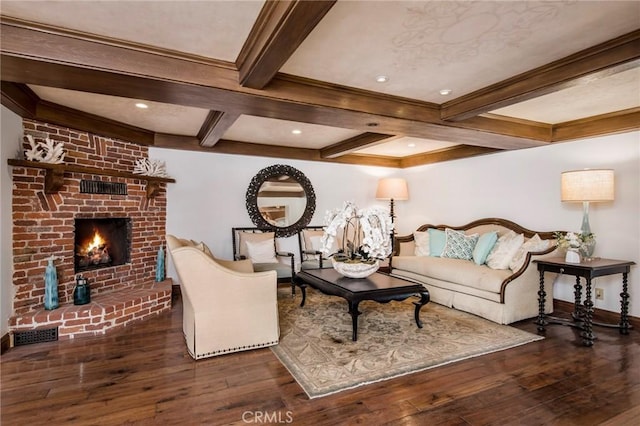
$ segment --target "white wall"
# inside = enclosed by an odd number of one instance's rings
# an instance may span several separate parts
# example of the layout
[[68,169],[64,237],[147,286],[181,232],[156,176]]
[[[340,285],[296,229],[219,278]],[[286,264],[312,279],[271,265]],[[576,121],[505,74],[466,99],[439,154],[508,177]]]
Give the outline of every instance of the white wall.
[[[232,259],[232,227],[254,226],[246,210],[245,195],[252,178],[263,168],[277,164],[285,164],[300,170],[312,183],[316,197],[316,209],[310,225],[322,225],[326,211],[341,206],[344,201],[351,200],[361,207],[375,205],[387,205],[387,202],[374,200],[378,177],[397,175],[399,170],[336,164],[323,164],[315,162],[256,157],[203,153],[175,150],[150,148],[150,158],[166,161],[168,175],[176,179],[176,184],[167,184],[167,232],[177,236],[205,242],[216,256],[228,259]],[[297,236],[281,240],[279,250],[298,252]],[[177,280],[172,264],[169,259],[168,275]]]
[[[531,149],[515,151],[400,170],[291,160],[202,153],[151,148],[150,157],[166,160],[168,173],[178,182],[168,185],[167,231],[176,235],[204,241],[218,257],[231,258],[231,227],[236,226],[253,226],[245,209],[245,193],[251,178],[262,168],[275,164],[286,164],[301,170],[313,184],[317,199],[317,208],[311,224],[322,225],[326,210],[338,207],[346,200],[352,200],[362,207],[387,204],[374,199],[377,179],[382,176],[404,176],[409,182],[410,200],[396,203],[396,223],[399,234],[407,234],[423,223],[459,225],[484,217],[503,217],[535,231],[579,230],[582,214],[581,205],[560,203],[560,173],[566,170],[601,167],[614,169],[616,177],[616,200],[611,203],[593,204],[590,213],[591,228],[597,236],[596,256],[640,261],[640,132],[635,132]],[[613,311],[619,311],[620,276],[597,278],[595,285],[605,290],[604,301],[596,301],[596,306]],[[640,270],[635,266],[630,274],[631,314],[640,317]],[[561,277],[554,288],[554,297],[573,302],[573,278]],[[297,251],[297,240],[291,238],[282,245],[281,250]],[[175,278],[175,274],[170,268],[169,275]]]
[[[562,171],[586,168],[610,168],[615,170],[615,201],[608,203],[592,203],[590,210],[590,225],[597,238],[596,256],[634,261],[640,265],[640,132],[629,133],[491,155],[408,169],[405,174],[410,188],[410,201],[398,208],[398,226],[400,233],[409,233],[422,223],[461,225],[481,217],[500,217],[509,219],[529,229],[540,231],[566,230],[575,231],[580,229],[583,206],[579,203],[561,203],[560,198],[560,175]],[[612,311],[620,311],[619,295],[622,280],[619,275],[614,277],[603,277],[595,280],[595,285],[604,289],[604,300],[595,300],[595,306]],[[640,316],[640,267],[632,267],[629,279],[631,297],[630,312],[635,316]],[[560,277],[554,289],[554,297],[573,302],[573,287],[576,278]]]
[[1,131],[0,138],[0,337],[8,332],[8,320],[12,313],[13,286],[12,281],[12,211],[11,203],[12,185],[11,169],[7,164],[7,159],[16,157],[22,135],[22,119],[2,105],[1,109],[0,124]]

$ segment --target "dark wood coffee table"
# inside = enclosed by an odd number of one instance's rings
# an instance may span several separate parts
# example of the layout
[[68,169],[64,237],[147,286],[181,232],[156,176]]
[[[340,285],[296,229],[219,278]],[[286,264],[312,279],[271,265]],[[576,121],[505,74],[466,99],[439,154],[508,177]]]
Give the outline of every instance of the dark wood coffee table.
[[387,303],[391,301],[401,301],[415,295],[420,296],[420,302],[414,302],[415,308],[414,317],[418,327],[422,329],[422,323],[419,317],[420,309],[429,302],[430,298],[429,292],[424,286],[386,274],[377,272],[366,278],[358,279],[344,277],[332,269],[314,269],[300,272],[294,278],[294,283],[302,290],[302,301],[300,306],[304,307],[306,299],[306,287],[310,286],[326,294],[344,298],[348,302],[349,312],[352,317],[352,340],[357,342],[357,335],[358,315],[362,314],[358,310],[359,303],[364,300],[371,300],[381,303]]

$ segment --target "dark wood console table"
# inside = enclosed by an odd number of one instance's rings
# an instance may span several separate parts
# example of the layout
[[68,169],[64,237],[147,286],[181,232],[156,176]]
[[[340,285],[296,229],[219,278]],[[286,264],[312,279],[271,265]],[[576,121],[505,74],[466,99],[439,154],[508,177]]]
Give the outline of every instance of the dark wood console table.
[[[608,259],[596,259],[579,263],[567,263],[562,257],[542,260],[533,260],[537,263],[540,276],[540,286],[538,294],[539,314],[536,323],[539,332],[544,332],[546,325],[551,323],[573,325],[583,329],[581,334],[584,346],[593,346],[595,337],[592,330],[593,325],[612,326],[619,328],[621,334],[628,334],[630,327],[628,316],[629,295],[628,290],[628,275],[631,267],[636,262]],[[620,323],[616,325],[612,324],[593,323],[592,281],[594,278],[614,274],[622,274],[621,310]],[[572,275],[576,277],[575,292],[574,311],[572,315],[572,320],[546,316],[544,310],[546,293],[544,289],[544,272]],[[581,278],[585,278],[586,284],[584,304],[581,301],[582,289]]]

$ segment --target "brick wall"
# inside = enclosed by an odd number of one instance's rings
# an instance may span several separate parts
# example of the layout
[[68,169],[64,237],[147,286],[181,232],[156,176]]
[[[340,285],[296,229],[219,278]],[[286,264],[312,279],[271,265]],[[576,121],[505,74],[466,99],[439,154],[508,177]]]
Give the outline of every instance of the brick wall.
[[[139,179],[65,172],[63,186],[58,193],[44,194],[44,170],[25,167],[13,167],[13,281],[15,293],[13,304],[15,317],[42,309],[44,293],[44,273],[48,258],[52,255],[59,257],[55,262],[58,276],[60,304],[72,302],[72,294],[75,286],[74,267],[74,218],[130,217],[132,221],[132,237],[131,262],[124,265],[84,272],[84,276],[89,280],[92,296],[137,285],[152,283],[155,279],[156,255],[165,235],[166,213],[166,191],[161,191],[155,198],[147,199],[145,181]],[[121,171],[132,172],[136,159],[149,156],[147,147],[31,120],[23,120],[25,135],[32,135],[36,141],[43,141],[47,137],[57,142],[64,142],[66,153],[64,164],[73,164]],[[129,195],[80,194],[79,185],[81,179],[126,183]]]

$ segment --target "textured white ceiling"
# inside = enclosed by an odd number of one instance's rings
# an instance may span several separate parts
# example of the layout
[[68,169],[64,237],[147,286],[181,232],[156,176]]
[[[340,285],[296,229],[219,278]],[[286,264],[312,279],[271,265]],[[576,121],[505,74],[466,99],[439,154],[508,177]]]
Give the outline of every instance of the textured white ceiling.
[[[333,127],[252,116],[242,115],[227,131],[223,138],[228,140],[294,147],[316,149],[322,148],[360,134],[360,131]],[[302,134],[291,134],[294,129],[300,130]]]
[[357,151],[358,154],[378,155],[396,157],[402,157],[424,153],[450,147],[457,145],[457,144],[447,142],[409,137],[400,137],[391,141]]
[[[439,89],[453,89],[451,97],[457,97],[569,55],[639,28],[640,1],[555,1],[551,2],[505,1],[386,1],[380,2],[358,1],[340,1],[331,10],[281,69],[282,72],[339,84],[438,103],[443,102]],[[374,81],[377,75],[388,75],[389,81],[383,85]]]
[[[343,1],[338,1],[280,71],[318,80],[441,104],[464,94],[640,28],[640,1]],[[260,1],[26,1],[1,0],[0,7],[2,15],[226,61],[235,61],[264,3]],[[497,114],[549,123],[557,123],[639,106],[640,72],[635,69],[515,105],[493,111]],[[42,99],[158,132],[195,136],[208,114],[207,110],[148,102],[150,110],[132,109],[133,100],[32,86]],[[318,149],[357,135],[360,131],[242,115],[223,137],[238,141]],[[440,149],[455,144],[399,137],[395,140],[358,151],[358,153],[399,157]],[[377,75],[388,75],[389,81],[383,85],[374,81]],[[445,87],[454,92],[446,98],[437,93]],[[302,130],[302,135],[290,134],[293,127]]]
[[585,82],[583,84],[507,107],[492,111],[492,113],[547,123],[554,124],[631,108],[640,107],[640,66],[632,69],[603,78]]
[[228,61],[235,61],[265,1],[195,1],[191,0],[173,1],[14,1],[2,0],[0,7],[3,15],[9,16],[117,39]]
[[192,136],[197,135],[209,112],[205,109],[172,105],[148,101],[142,101],[150,107],[146,109],[138,109],[135,105],[139,100],[104,95],[92,94],[62,89],[30,85],[29,87],[41,98],[65,106],[124,123],[156,132]]

